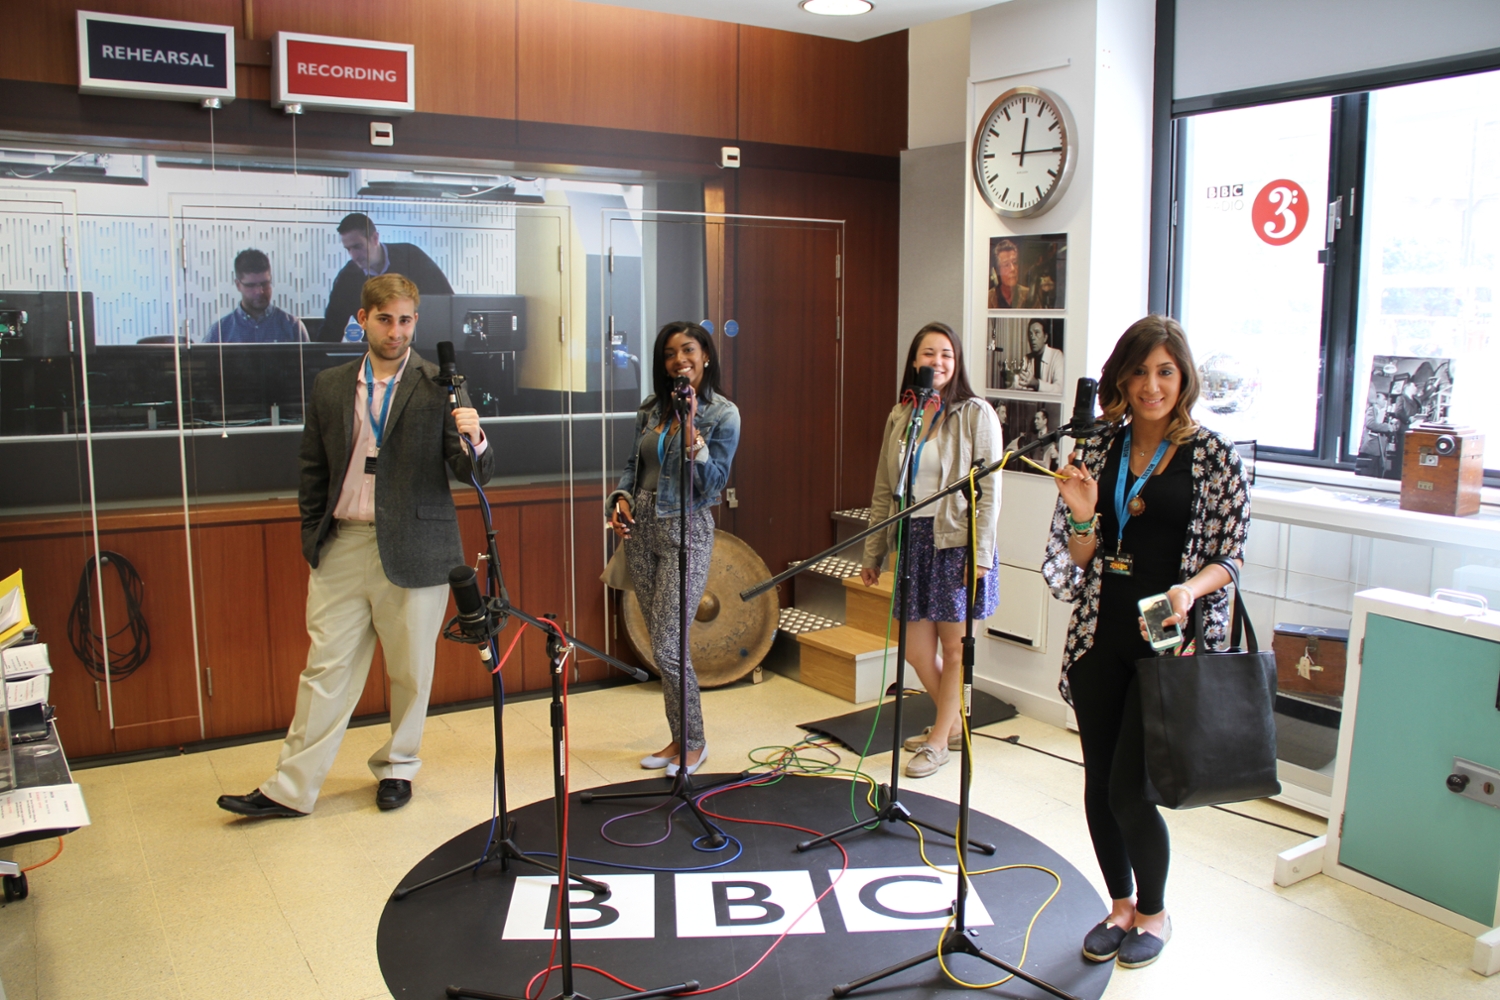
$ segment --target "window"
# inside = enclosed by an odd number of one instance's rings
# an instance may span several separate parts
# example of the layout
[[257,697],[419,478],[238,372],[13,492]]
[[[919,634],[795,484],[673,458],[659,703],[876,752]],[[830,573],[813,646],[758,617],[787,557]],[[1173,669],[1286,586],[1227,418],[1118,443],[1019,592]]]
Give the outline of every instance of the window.
[[1399,427],[1440,417],[1485,434],[1487,479],[1500,481],[1500,322],[1493,299],[1500,284],[1500,72],[1487,72],[1352,94],[1217,111],[1180,118],[1176,124],[1176,206],[1171,281],[1172,309],[1189,332],[1205,383],[1198,419],[1234,438],[1254,438],[1272,460],[1332,465],[1399,479]]

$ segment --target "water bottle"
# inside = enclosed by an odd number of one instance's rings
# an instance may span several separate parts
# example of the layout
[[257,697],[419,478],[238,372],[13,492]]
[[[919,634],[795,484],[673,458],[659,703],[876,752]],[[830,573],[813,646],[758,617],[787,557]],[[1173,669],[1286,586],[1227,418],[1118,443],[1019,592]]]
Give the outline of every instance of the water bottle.
[[346,325],[343,338],[345,342],[360,342],[364,340],[364,332],[362,328],[355,317],[351,316]]

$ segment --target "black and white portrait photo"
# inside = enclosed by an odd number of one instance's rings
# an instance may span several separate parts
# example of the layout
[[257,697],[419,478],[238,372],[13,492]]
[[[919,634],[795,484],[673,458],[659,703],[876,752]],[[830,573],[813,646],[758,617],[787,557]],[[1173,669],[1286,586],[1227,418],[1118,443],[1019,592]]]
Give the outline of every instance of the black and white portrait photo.
[[989,389],[1032,393],[1054,397],[1062,397],[1065,376],[1064,355],[1064,320],[1059,317],[990,317],[987,329],[987,385]]

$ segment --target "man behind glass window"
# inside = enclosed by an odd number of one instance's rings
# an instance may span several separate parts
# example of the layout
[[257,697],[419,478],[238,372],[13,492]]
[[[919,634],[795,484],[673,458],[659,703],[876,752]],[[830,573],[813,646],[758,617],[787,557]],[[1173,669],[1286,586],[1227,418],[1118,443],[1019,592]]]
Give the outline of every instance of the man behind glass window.
[[308,341],[308,333],[300,320],[271,303],[272,293],[271,265],[266,254],[258,249],[245,249],[235,257],[235,286],[241,295],[241,301],[235,309],[212,325],[204,339],[205,343],[259,343]]
[[418,246],[407,243],[384,243],[373,221],[363,213],[350,213],[342,219],[337,228],[340,241],[349,259],[336,276],[331,289],[319,340],[333,342],[346,339],[358,340],[361,335],[356,315],[361,305],[361,291],[367,279],[389,273],[400,273],[416,285],[423,295],[453,295],[453,289],[440,267]]

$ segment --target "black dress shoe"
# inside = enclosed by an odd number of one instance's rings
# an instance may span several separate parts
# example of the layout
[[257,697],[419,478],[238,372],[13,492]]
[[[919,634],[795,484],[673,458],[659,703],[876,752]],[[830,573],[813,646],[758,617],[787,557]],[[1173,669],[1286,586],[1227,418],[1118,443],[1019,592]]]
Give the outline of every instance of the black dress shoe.
[[246,795],[221,795],[216,802],[221,809],[240,815],[253,818],[301,817],[308,814],[290,808],[274,801],[267,797],[258,789]]
[[405,779],[388,778],[379,780],[376,799],[379,810],[392,810],[405,805],[411,800],[412,792],[411,782]]

